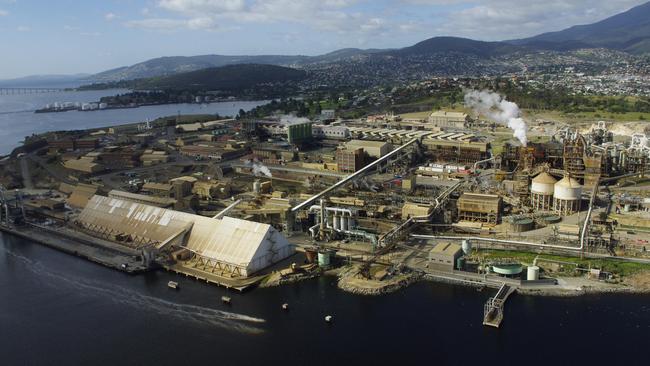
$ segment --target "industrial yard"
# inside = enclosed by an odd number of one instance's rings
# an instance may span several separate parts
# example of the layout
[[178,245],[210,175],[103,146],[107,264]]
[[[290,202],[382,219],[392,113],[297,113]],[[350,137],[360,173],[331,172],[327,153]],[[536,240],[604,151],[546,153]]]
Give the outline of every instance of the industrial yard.
[[486,325],[499,326],[502,308],[511,293],[571,295],[595,291],[649,291],[650,260],[645,234],[650,228],[650,186],[646,177],[650,155],[650,144],[645,134],[617,135],[613,124],[596,120],[588,130],[556,121],[538,121],[520,126],[501,122],[470,103],[466,112],[435,111],[408,118],[391,113],[344,120],[328,109],[314,119],[279,114],[260,119],[211,119],[207,116],[170,117],[144,123],[81,131],[55,132],[31,136],[15,154],[2,160],[1,229],[132,274],[159,269],[236,290],[279,285],[323,275],[337,276],[341,290],[374,295],[395,291],[421,279],[449,282],[496,290],[485,310]]

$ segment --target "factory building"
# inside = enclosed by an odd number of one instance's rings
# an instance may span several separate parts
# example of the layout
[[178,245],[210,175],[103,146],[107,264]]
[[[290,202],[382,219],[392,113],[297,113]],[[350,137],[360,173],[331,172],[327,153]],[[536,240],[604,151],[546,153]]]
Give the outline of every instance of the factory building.
[[303,123],[294,123],[290,124],[286,127],[287,133],[287,141],[291,144],[298,144],[312,140],[312,122],[305,122]]
[[350,131],[348,127],[342,126],[318,125],[313,125],[312,130],[313,135],[315,138],[328,139],[347,139],[350,135]]
[[431,205],[425,205],[408,202],[403,205],[402,210],[402,219],[406,219],[412,217],[420,217],[427,216],[431,213],[432,209]]
[[458,112],[454,112],[444,111],[440,110],[431,114],[428,119],[429,123],[433,124],[440,128],[457,129],[462,129],[466,128],[469,122],[469,117],[466,113]]
[[383,141],[354,140],[352,140],[346,143],[346,147],[353,150],[356,149],[363,149],[368,156],[375,158],[380,158],[384,156],[389,153],[392,149],[391,145]]
[[536,211],[548,211],[552,209],[553,205],[553,198],[554,188],[557,181],[556,179],[546,172],[539,173],[539,175],[532,179],[531,188],[531,202],[532,208]]
[[457,259],[461,257],[462,253],[462,249],[460,245],[452,243],[438,243],[429,253],[429,268],[442,271],[453,271]]
[[364,167],[364,157],[362,148],[352,149],[346,148],[336,150],[336,157],[337,167],[339,172],[353,173]]
[[553,207],[553,211],[561,215],[570,215],[580,211],[581,205],[581,201],[582,187],[577,180],[568,175],[561,180],[557,182],[554,186]]
[[198,271],[203,271],[229,278],[247,277],[293,254],[294,249],[282,234],[269,225],[228,217],[221,219],[215,219],[102,196],[95,195],[75,221],[77,225],[90,234],[136,249],[148,247],[164,248],[170,246],[178,250],[186,250],[186,257],[180,265]]
[[457,134],[453,133],[439,133],[424,139],[423,143],[431,154],[433,161],[462,164],[472,164],[478,161],[488,159],[489,143],[477,140],[474,136],[461,133]]
[[457,202],[458,215],[460,221],[479,222],[489,225],[496,225],[500,222],[500,218],[502,210],[502,199],[499,195],[467,193],[463,193]]

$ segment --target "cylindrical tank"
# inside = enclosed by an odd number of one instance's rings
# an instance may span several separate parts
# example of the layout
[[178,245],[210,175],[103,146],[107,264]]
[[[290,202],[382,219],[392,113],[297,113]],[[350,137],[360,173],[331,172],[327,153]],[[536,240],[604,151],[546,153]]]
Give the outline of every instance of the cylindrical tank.
[[531,187],[531,192],[546,195],[553,195],[554,191],[554,187],[557,182],[557,180],[549,174],[545,172],[542,172],[532,180]]
[[468,240],[463,240],[462,243],[462,247],[461,245],[462,250],[465,255],[470,255],[472,247],[471,242]]
[[253,192],[256,193],[260,193],[261,188],[261,184],[260,180],[255,180],[253,183]]
[[333,214],[333,226],[334,230],[338,230],[337,231],[341,229],[340,224],[341,222],[339,216],[335,214],[334,216]]
[[344,216],[346,215],[341,215],[340,218],[340,229],[343,231],[347,231],[348,229],[348,222],[346,217]]
[[554,185],[554,198],[561,200],[569,200],[573,201],[581,199],[582,187],[576,179],[566,176]]
[[539,267],[537,266],[530,266],[528,267],[527,268],[527,280],[534,281],[539,279]]
[[331,261],[331,253],[328,251],[322,251],[318,253],[318,263],[320,267],[326,267],[330,265]]
[[317,258],[317,251],[312,249],[306,249],[305,252],[306,259],[308,263],[314,263]]
[[466,261],[464,257],[459,257],[456,262],[456,269],[459,270],[463,270],[465,266],[465,263]]
[[550,215],[552,216],[546,216],[542,219],[547,225],[549,224],[553,224],[558,223],[563,219],[559,216],[555,215]]
[[532,219],[528,218],[522,218],[518,219],[512,220],[511,227],[514,232],[522,232],[529,231],[533,229],[534,229],[534,222]]

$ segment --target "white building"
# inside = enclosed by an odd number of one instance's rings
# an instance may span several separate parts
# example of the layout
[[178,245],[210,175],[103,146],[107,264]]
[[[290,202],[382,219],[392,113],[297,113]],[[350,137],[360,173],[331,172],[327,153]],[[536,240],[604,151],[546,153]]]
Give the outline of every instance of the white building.
[[231,277],[246,277],[293,254],[294,248],[283,235],[270,225],[228,217],[217,219],[161,208],[123,200],[95,195],[88,203],[75,222],[94,235],[107,239],[128,238],[123,244],[138,249],[150,247],[161,248],[170,246],[176,249],[186,249],[192,254],[188,261],[198,261],[209,264],[212,268]]
[[428,119],[429,123],[435,124],[438,128],[447,128],[462,129],[466,127],[469,121],[469,117],[466,113],[458,112],[452,112],[440,110],[431,114]]

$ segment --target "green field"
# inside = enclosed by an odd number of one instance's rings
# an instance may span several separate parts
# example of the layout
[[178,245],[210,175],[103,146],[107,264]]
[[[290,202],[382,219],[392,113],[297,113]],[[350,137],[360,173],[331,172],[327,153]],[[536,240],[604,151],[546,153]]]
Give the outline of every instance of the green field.
[[487,259],[512,259],[518,261],[523,264],[532,265],[535,257],[538,256],[542,258],[560,261],[577,263],[582,268],[597,268],[621,276],[629,276],[646,270],[650,270],[650,264],[645,264],[629,262],[615,259],[594,259],[588,258],[582,259],[578,257],[541,254],[527,252],[500,250],[482,250],[471,254],[475,257]]

